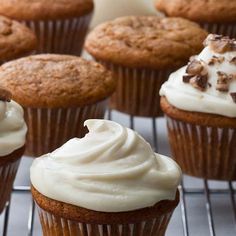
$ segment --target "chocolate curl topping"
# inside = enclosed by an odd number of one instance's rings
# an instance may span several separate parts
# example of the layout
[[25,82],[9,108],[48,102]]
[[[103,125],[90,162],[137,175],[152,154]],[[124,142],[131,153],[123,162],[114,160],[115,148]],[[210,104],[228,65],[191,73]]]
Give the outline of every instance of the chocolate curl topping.
[[12,98],[12,96],[11,92],[1,87],[0,88],[0,100],[4,102],[10,102]]
[[206,46],[209,46],[214,52],[222,54],[223,53],[234,51],[236,51],[236,41],[235,39],[231,39],[228,37],[224,37],[220,35],[218,35],[210,34],[204,42],[205,47]]
[[236,65],[236,57],[233,57],[230,61],[230,63]]
[[224,62],[225,58],[224,57],[220,57],[214,56],[209,60],[208,65],[215,65],[216,63],[220,64]]
[[234,102],[236,103],[236,92],[234,93],[230,93],[231,96]]
[[205,66],[202,62],[195,59],[191,61],[187,67],[186,72],[187,74],[183,76],[183,82],[186,83],[190,83],[193,87],[202,91],[206,90],[208,85],[208,74],[207,70]]
[[218,78],[216,88],[219,91],[223,92],[227,92],[229,91],[229,87],[230,83],[233,78],[233,76],[220,71],[217,72]]
[[200,76],[194,76],[194,77],[190,79],[190,83],[193,87],[202,91],[206,90],[208,85],[208,79],[207,75],[202,75],[204,76],[198,75]]

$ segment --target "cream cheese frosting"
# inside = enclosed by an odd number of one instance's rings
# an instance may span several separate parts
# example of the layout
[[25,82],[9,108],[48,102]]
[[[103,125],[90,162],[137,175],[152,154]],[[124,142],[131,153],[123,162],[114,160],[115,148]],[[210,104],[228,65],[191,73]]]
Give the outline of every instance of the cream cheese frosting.
[[77,206],[96,211],[109,212],[121,212],[134,210],[152,206],[162,200],[174,200],[176,195],[176,190],[181,178],[181,171],[177,164],[170,158],[154,153],[150,145],[140,136],[134,131],[111,121],[101,120],[88,120],[84,123],[88,128],[89,132],[83,139],[75,138],[69,141],[60,148],[51,153],[36,159],[31,166],[30,174],[32,185],[42,194],[52,199]]
[[[207,45],[204,49],[195,59],[203,64],[207,73],[207,88],[202,90],[191,85],[191,83],[185,83],[183,80],[184,75],[186,74],[187,66],[186,66],[171,74],[168,81],[161,86],[160,95],[165,96],[169,103],[175,107],[186,111],[208,113],[220,115],[233,118],[236,117],[236,102],[233,97],[236,92],[236,65],[234,60],[236,60],[236,53],[235,49],[227,50],[224,52],[220,52],[210,45]],[[228,88],[224,91],[216,88],[222,85],[218,74],[228,75]],[[236,46],[235,41],[231,40],[231,43]],[[218,45],[222,49],[224,45]],[[224,78],[221,78],[225,83]]]
[[24,113],[22,107],[18,104],[12,100],[10,102],[4,101],[0,101],[0,152],[0,156],[5,156],[10,154],[16,150],[24,146],[26,137],[27,127],[24,120]]
[[95,0],[95,12],[92,21],[91,26],[92,28],[101,23],[107,21],[112,20],[118,17],[133,15],[131,16],[140,15],[153,15],[157,14],[157,10],[155,8],[154,4],[154,0],[118,0],[114,1],[110,0]]

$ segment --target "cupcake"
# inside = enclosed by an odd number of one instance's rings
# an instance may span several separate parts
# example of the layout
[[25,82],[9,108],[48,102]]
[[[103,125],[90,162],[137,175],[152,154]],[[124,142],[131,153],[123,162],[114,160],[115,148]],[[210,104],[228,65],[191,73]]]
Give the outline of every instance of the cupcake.
[[92,19],[91,26],[92,28],[103,22],[107,21],[112,20],[118,17],[132,15],[138,15],[142,16],[153,15],[159,14],[155,8],[154,1],[152,0],[121,0],[117,1],[105,0],[94,0],[95,7],[94,14],[93,18]]
[[229,0],[213,0],[209,1],[203,0],[157,0],[156,5],[157,9],[163,12],[168,16],[175,17],[181,17],[197,22],[209,32],[211,33],[220,34],[226,35],[230,37],[236,37],[236,6],[235,1]]
[[209,35],[206,41],[206,48],[186,66],[171,75],[168,81],[162,87],[160,91],[161,97],[161,106],[167,118],[170,144],[172,149],[173,156],[185,173],[192,176],[218,180],[236,180],[236,79],[236,41],[219,35]]
[[17,20],[23,22],[35,32],[39,40],[38,53],[52,53],[67,54],[80,55],[83,45],[86,33],[91,19],[93,8],[93,0],[69,0],[65,1],[59,0],[39,0],[35,1],[23,0],[19,1],[11,0],[0,0],[0,14],[4,15]]
[[179,201],[179,194],[177,187],[181,178],[181,171],[174,161],[164,156],[154,153],[148,143],[134,131],[111,121],[101,120],[87,120],[85,124],[90,132],[82,139],[74,138],[55,151],[34,160],[30,170],[33,197],[37,205],[42,226],[44,236],[63,235],[95,235],[100,236],[107,235],[118,236],[122,235],[139,236],[149,236],[153,235],[164,236],[170,218]]
[[10,60],[16,59],[20,57],[32,54],[36,49],[37,47],[37,42],[36,37],[32,31],[22,24],[21,24],[16,21],[7,18],[2,16],[0,16],[0,64]]
[[108,98],[113,92],[115,88],[115,82],[112,74],[105,69],[102,65],[74,56],[42,54],[16,60],[5,64],[0,67],[0,84],[6,87],[14,93],[13,97],[18,103],[22,105],[25,111],[25,118],[28,125],[28,129],[26,154],[30,156],[39,156],[43,154],[54,150],[73,137],[82,137],[86,131],[83,124],[86,119],[93,118],[103,118],[106,108]]
[[180,18],[161,18],[157,16],[130,16],[116,19],[98,26],[88,37],[85,46],[87,51],[98,61],[114,72],[118,81],[117,89],[111,100],[110,108],[136,116],[156,117],[162,114],[160,108],[160,98],[157,92],[160,88],[163,82],[167,80],[169,74],[179,66],[184,64],[190,56],[199,52],[202,48],[202,42],[208,34],[196,24]]
[[27,128],[23,116],[23,110],[20,105],[19,105],[11,99],[11,93],[0,86],[0,214],[4,210],[6,202],[10,199],[12,189],[14,181],[20,161],[22,155],[23,155],[25,147],[25,139]]

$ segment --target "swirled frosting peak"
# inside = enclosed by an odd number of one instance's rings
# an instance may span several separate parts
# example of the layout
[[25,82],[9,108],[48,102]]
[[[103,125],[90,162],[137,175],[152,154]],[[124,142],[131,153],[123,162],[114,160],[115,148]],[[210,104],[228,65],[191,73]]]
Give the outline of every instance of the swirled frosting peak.
[[169,79],[162,87],[160,91],[160,96],[165,96],[170,104],[182,110],[207,113],[215,114],[235,118],[236,116],[236,40],[218,35],[209,35],[205,42],[205,49],[197,56],[191,60],[189,64],[171,75]]
[[24,146],[27,129],[24,119],[24,114],[23,110],[21,106],[15,102],[11,100],[11,93],[6,90],[2,88],[0,88],[0,157],[2,157],[10,154],[16,150]]
[[82,139],[75,138],[69,141],[59,149],[35,160],[31,168],[31,181],[33,186],[42,194],[52,199],[60,201],[92,210],[106,212],[119,212],[135,210],[151,206],[162,200],[175,200],[176,190],[181,177],[181,171],[175,162],[169,158],[157,154],[153,152],[150,145],[141,137],[137,133],[114,122],[103,120],[87,120],[84,124],[88,127],[89,133]]

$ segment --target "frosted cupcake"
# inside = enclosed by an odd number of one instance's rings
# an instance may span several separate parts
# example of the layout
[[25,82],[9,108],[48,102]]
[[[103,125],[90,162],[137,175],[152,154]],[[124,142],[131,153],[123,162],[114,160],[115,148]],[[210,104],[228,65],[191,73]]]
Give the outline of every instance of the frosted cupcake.
[[92,16],[93,8],[93,0],[39,0],[35,1],[29,0],[21,0],[16,2],[15,0],[0,0],[0,14],[24,23],[32,29],[36,34],[39,42],[38,51],[40,53],[52,53],[67,54],[80,55],[88,27]]
[[125,235],[140,236],[149,236],[153,235],[164,236],[170,218],[179,201],[179,194],[177,188],[181,178],[181,171],[173,160],[153,152],[150,145],[141,137],[137,133],[114,122],[103,120],[88,120],[84,123],[88,128],[89,132],[83,139],[76,138],[69,141],[59,149],[35,160],[32,165],[30,172],[33,198],[37,204],[44,236],[59,235],[81,235],[89,229],[90,235],[104,235],[108,233],[113,236]]
[[0,86],[0,197],[0,214],[4,208],[6,203],[10,198],[14,180],[17,172],[21,157],[23,155],[25,147],[25,139],[27,128],[24,119],[23,109],[15,102],[11,98],[11,93]]
[[162,97],[161,106],[167,117],[170,144],[171,144],[173,155],[185,173],[193,176],[221,180],[236,180],[236,87],[236,41],[228,38],[216,35],[209,35],[206,41],[206,47],[198,56],[191,60],[189,64],[171,75],[168,81],[161,88],[160,93]]

